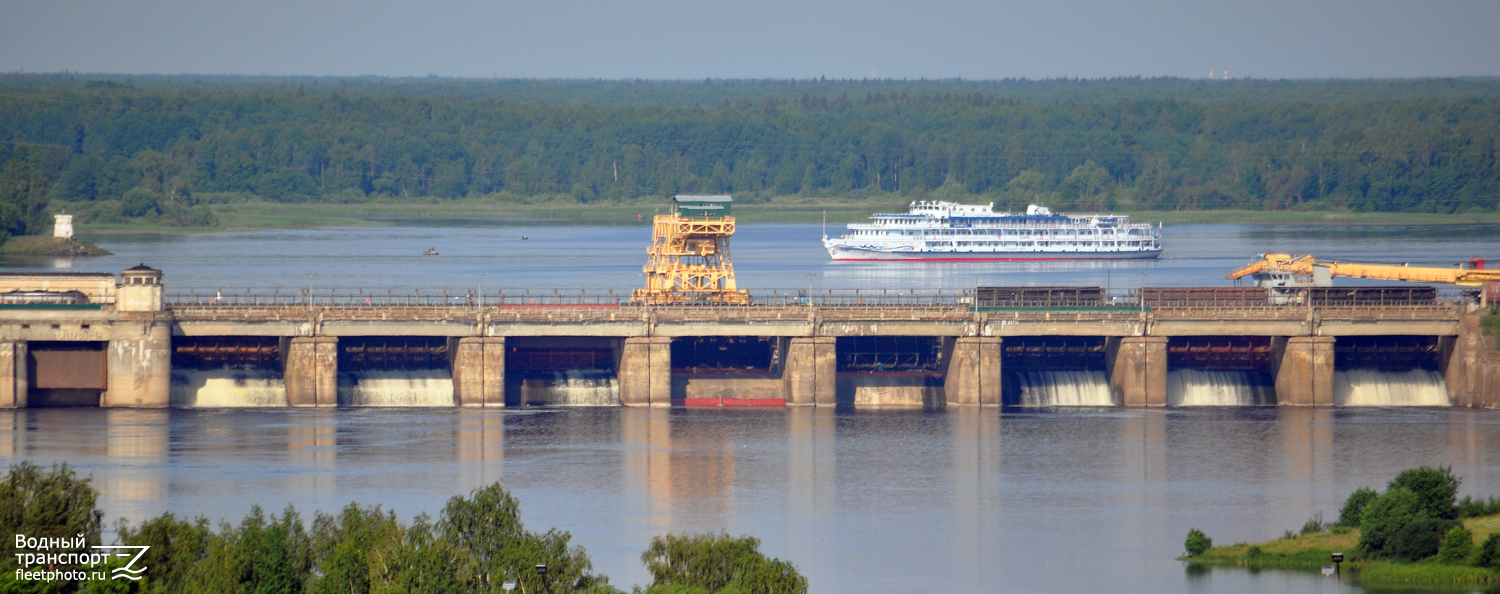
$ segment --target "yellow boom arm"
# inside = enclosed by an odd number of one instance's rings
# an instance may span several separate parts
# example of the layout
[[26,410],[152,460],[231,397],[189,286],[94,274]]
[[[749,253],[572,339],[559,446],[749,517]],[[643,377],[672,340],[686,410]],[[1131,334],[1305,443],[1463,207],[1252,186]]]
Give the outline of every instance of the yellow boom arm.
[[1293,274],[1312,275],[1314,266],[1327,267],[1332,276],[1429,283],[1453,284],[1467,286],[1479,286],[1488,281],[1500,281],[1500,270],[1482,270],[1458,268],[1442,268],[1360,264],[1317,261],[1311,254],[1294,258],[1287,254],[1265,254],[1262,260],[1230,272],[1226,277],[1232,280],[1259,273],[1280,272]]

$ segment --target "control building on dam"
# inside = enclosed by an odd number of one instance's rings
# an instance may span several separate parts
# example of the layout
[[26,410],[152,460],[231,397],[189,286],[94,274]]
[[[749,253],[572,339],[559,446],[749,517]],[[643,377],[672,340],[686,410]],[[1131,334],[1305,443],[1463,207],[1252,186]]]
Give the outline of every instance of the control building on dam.
[[1247,289],[1144,289],[1112,297],[1097,289],[856,290],[751,292],[753,305],[645,305],[631,300],[629,291],[553,290],[167,289],[160,272],[142,265],[120,273],[0,273],[0,407],[429,406],[508,407],[533,405],[942,407],[947,406],[1130,406],[1253,405],[1312,406],[1413,404],[1500,408],[1500,352],[1480,332],[1473,305],[1400,291],[1309,292],[1299,303],[1271,304]]

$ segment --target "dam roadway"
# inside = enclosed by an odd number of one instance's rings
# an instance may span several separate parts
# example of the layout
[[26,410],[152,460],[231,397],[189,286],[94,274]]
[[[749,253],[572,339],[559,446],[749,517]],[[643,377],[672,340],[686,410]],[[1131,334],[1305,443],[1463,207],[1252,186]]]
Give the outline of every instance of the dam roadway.
[[0,308],[0,407],[90,405],[136,407],[184,406],[184,370],[242,380],[247,369],[276,384],[288,406],[339,406],[362,372],[410,369],[451,384],[450,405],[488,407],[545,404],[572,377],[587,377],[603,386],[603,403],[628,406],[847,405],[855,408],[1014,405],[1020,372],[1084,370],[1108,378],[1107,406],[1167,406],[1169,371],[1224,371],[1264,378],[1279,405],[1334,406],[1334,374],[1349,368],[1424,369],[1441,375],[1452,406],[1500,407],[1500,359],[1465,304],[1447,301],[1350,303],[1319,306],[1155,301],[1116,297],[1109,306],[974,307],[971,291],[769,291],[757,294],[755,306],[653,306],[629,303],[627,291],[556,290],[552,291],[226,289],[164,291],[157,271],[141,268],[112,294],[96,296],[92,305],[26,304]]

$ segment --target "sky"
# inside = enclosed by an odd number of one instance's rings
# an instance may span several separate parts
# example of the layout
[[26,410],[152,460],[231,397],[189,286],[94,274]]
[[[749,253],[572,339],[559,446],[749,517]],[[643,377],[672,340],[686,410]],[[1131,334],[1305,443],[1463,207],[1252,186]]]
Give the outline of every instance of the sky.
[[398,2],[379,0],[0,0],[0,72],[71,72],[126,74],[197,74],[649,79],[756,78],[964,78],[969,79],[1145,76],[1220,77],[1226,69],[1233,78],[1327,78],[1500,76],[1500,0],[1133,0],[1037,0],[1023,3],[998,0],[477,0]]

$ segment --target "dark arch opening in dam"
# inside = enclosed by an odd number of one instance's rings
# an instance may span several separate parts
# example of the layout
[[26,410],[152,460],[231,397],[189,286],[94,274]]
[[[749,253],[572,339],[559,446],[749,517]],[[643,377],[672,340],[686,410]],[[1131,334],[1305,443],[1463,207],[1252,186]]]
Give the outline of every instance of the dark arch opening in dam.
[[506,406],[611,406],[619,403],[617,379],[619,339],[600,337],[511,337],[506,341],[504,398]]
[[172,345],[171,403],[176,407],[285,406],[284,362],[285,358],[284,339],[277,337],[247,336],[194,336],[173,338]]
[[857,337],[837,337],[836,342],[836,404],[840,406],[871,407],[891,407],[936,406],[942,404],[944,368],[953,350],[953,339],[925,336],[861,336]]
[[1172,406],[1247,406],[1276,404],[1273,370],[1274,347],[1270,336],[1175,336],[1169,338],[1167,344],[1167,405]]
[[1335,405],[1352,406],[1446,406],[1451,403],[1443,371],[1443,350],[1441,338],[1434,336],[1407,335],[1386,335],[1382,336],[1340,336],[1334,343],[1334,376],[1333,397]]
[[1106,406],[1116,404],[1108,384],[1106,339],[1102,337],[1074,336],[1018,336],[1005,338],[1002,344],[1002,403],[1011,406]]
[[456,404],[451,373],[451,351],[448,338],[427,336],[360,336],[339,338],[337,361],[337,402],[339,406],[373,406],[388,407],[411,406],[452,406]]
[[27,376],[29,380],[27,394],[29,407],[97,407],[108,384],[106,343],[93,341],[67,342],[38,341],[29,343],[26,355]]

